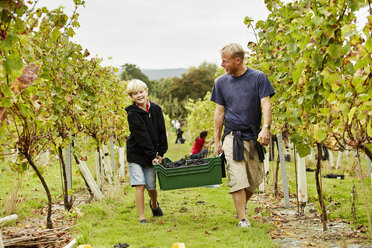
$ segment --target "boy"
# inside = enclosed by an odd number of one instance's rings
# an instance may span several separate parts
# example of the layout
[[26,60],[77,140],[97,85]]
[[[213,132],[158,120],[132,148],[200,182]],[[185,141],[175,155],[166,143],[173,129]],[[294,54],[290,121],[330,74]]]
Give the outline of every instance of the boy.
[[151,102],[147,99],[148,91],[147,85],[139,79],[132,79],[127,86],[127,93],[134,102],[126,108],[130,132],[130,135],[127,140],[127,158],[131,183],[132,187],[136,187],[135,196],[135,201],[139,216],[140,223],[147,223],[144,213],[144,190],[146,189],[150,198],[149,203],[153,216],[162,216],[163,213],[157,201],[156,179],[156,175],[153,164],[162,162],[162,158],[168,148],[167,141],[165,124],[163,114],[160,106],[155,103]]

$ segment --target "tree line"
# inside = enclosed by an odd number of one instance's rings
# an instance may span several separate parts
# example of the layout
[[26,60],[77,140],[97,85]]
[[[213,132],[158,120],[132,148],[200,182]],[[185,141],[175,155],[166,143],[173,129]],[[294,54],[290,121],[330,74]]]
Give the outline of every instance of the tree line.
[[161,105],[165,114],[174,119],[186,118],[188,116],[189,112],[185,106],[190,99],[193,100],[203,99],[208,91],[211,91],[215,79],[215,75],[217,71],[217,65],[205,62],[196,67],[191,67],[180,77],[163,78],[159,80],[151,80],[141,71],[139,67],[133,64],[124,64],[122,67],[123,70],[119,77],[124,81],[136,78],[142,80],[148,85],[150,98]]

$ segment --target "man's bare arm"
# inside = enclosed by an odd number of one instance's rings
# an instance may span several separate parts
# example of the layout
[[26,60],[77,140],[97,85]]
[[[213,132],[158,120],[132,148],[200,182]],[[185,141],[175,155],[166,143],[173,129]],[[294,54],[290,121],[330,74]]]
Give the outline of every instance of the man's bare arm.
[[[271,107],[270,96],[267,96],[263,98],[262,97],[261,102],[263,114],[264,125],[271,125],[272,117],[272,112]],[[267,145],[269,144],[270,138],[271,132],[270,134],[270,129],[264,126],[263,127],[261,131],[258,136],[260,138],[261,142],[261,144],[266,146]]]
[[215,150],[215,154],[218,155],[223,152],[222,148],[221,139],[222,128],[223,126],[225,114],[225,110],[224,106],[217,104],[216,105],[214,117],[214,130]]

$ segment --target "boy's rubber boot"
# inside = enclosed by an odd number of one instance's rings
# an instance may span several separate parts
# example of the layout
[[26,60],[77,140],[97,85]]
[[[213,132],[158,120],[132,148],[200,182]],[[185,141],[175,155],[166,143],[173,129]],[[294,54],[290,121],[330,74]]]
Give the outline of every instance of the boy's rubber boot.
[[163,213],[160,207],[158,202],[157,201],[157,206],[158,206],[156,210],[153,210],[151,204],[151,198],[149,201],[150,208],[152,212],[153,216],[163,216]]

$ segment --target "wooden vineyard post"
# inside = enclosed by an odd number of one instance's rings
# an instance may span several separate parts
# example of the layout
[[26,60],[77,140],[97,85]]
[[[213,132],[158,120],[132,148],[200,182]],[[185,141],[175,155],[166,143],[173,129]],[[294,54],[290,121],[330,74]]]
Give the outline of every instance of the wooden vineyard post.
[[67,188],[67,193],[68,195],[67,198],[69,202],[71,200],[71,196],[70,194],[72,187],[72,176],[71,159],[71,144],[69,144],[65,151],[65,163],[66,169],[65,167],[66,172]]
[[336,165],[336,169],[339,169],[341,165],[343,156],[343,151],[339,151],[339,152]]
[[370,214],[369,210],[368,201],[366,195],[366,193],[364,185],[362,169],[360,163],[360,159],[359,150],[356,151],[357,159],[357,163],[359,174],[361,181],[362,189],[365,202],[365,203],[367,214],[369,225],[369,229],[371,240],[372,238],[372,227]]
[[364,184],[362,170],[360,163],[360,159],[359,150],[356,151],[357,155],[357,162],[359,173],[359,174],[361,181],[362,189],[364,197],[365,203],[367,214],[369,225],[370,236],[372,240],[372,227],[370,214],[369,210],[368,201],[366,195]]
[[[100,152],[101,156],[101,170],[103,170],[102,175],[101,181],[102,185],[104,182],[105,177],[110,185],[111,183],[112,185],[111,174],[111,170],[107,163],[106,162],[104,152],[103,154],[101,150]],[[107,150],[107,147],[106,148]]]
[[[107,173],[107,177],[113,178],[113,174],[112,167],[109,166],[110,162],[109,158],[109,154],[108,149],[106,145],[103,145],[103,153],[104,151],[103,155],[104,155],[103,159],[105,163],[104,162],[105,168],[105,172]],[[109,181],[111,181],[110,179]]]
[[315,161],[314,149],[315,148],[311,147],[311,152],[309,156],[309,158],[313,161]]
[[349,151],[348,147],[345,151],[345,155],[346,157],[349,156]]
[[110,136],[110,143],[111,159],[111,164],[112,170],[114,173],[116,168],[115,163],[115,158],[114,147],[114,143],[113,136]]
[[286,167],[285,158],[283,141],[281,133],[277,135],[278,142],[279,154],[281,169],[282,173],[282,177],[283,189],[285,201],[285,208],[289,208],[290,206],[289,198],[289,194],[287,178]]
[[119,147],[119,165],[120,163],[119,174],[122,179],[123,178],[125,177],[125,154],[124,147]]
[[96,175],[97,183],[100,188],[102,188],[102,184],[101,177],[102,176],[100,162],[100,154],[97,150],[96,153]]
[[307,183],[305,157],[303,158],[300,157],[298,153],[297,155],[298,167],[298,172],[297,176],[298,180],[298,192],[297,192],[300,204],[300,208],[301,208],[300,214],[304,215],[304,208],[306,205],[308,199],[307,190]]
[[11,149],[11,154],[13,155],[10,156],[11,160],[12,163],[16,163],[18,156],[17,158],[18,154],[18,153],[17,149]]
[[91,190],[95,197],[99,200],[103,199],[103,196],[98,186],[94,180],[94,179],[85,163],[85,161],[79,161],[78,167],[81,172],[83,176],[87,182]]
[[335,168],[334,160],[333,151],[331,150],[329,150],[329,156],[330,166],[332,169]]

